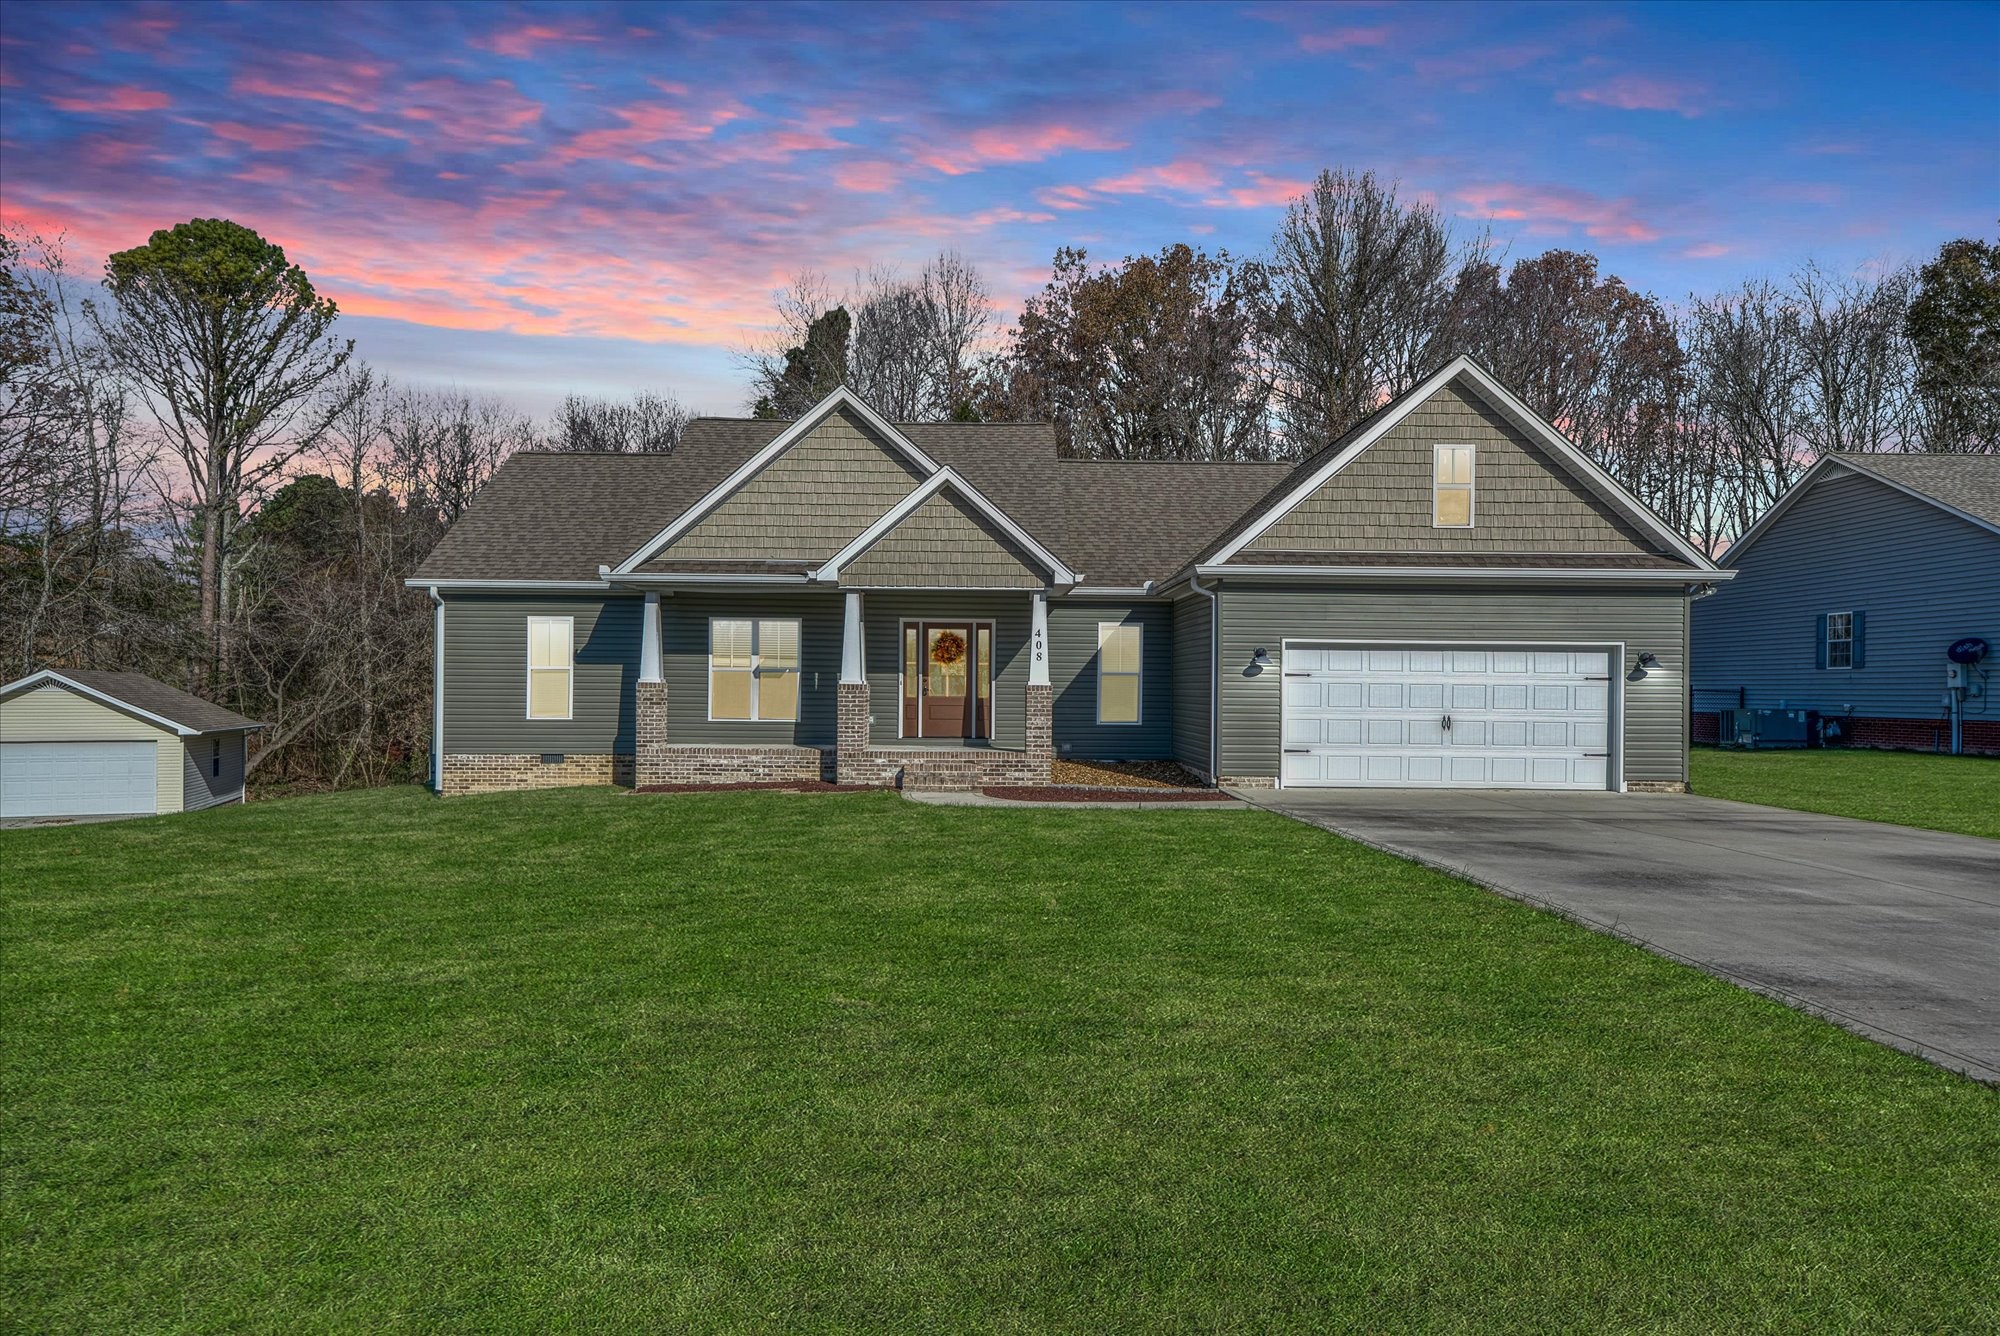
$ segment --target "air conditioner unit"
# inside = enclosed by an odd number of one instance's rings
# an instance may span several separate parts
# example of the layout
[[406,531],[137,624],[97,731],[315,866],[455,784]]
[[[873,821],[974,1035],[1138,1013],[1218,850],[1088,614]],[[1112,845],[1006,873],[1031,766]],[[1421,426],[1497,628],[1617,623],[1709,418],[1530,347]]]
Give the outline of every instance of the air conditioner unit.
[[1720,740],[1722,745],[1749,748],[1800,748],[1812,745],[1813,712],[1803,710],[1744,709],[1720,711]]

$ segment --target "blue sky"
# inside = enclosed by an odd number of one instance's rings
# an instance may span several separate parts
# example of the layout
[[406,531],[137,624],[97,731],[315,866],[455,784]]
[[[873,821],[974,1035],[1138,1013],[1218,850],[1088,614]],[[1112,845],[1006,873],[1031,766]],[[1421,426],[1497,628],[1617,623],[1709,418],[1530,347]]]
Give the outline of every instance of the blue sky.
[[564,393],[668,389],[707,411],[737,411],[743,395],[728,352],[756,332],[787,273],[807,265],[840,280],[873,263],[913,265],[949,245],[986,270],[1003,319],[1044,280],[1055,247],[1076,243],[1105,260],[1183,240],[1246,254],[1264,245],[1286,201],[1322,166],[1376,169],[1520,257],[1558,246],[1595,251],[1610,271],[1671,301],[1786,269],[1809,254],[1840,270],[1921,258],[1954,235],[1993,235],[2000,210],[2000,5],[1945,5],[699,5],[17,4],[0,27],[0,212],[11,225],[68,233],[80,267],[188,216],[229,216],[278,240],[341,305],[364,355],[398,376],[501,392],[539,413]]

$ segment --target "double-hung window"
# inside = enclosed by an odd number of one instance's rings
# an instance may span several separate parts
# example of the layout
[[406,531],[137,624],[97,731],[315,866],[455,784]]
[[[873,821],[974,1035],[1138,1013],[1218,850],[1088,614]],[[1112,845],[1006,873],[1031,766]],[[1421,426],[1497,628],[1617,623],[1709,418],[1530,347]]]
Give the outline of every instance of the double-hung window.
[[573,617],[528,617],[527,622],[527,652],[526,717],[531,720],[565,720],[572,717],[573,697]]
[[796,721],[798,714],[800,621],[793,619],[715,619],[710,620],[709,719],[721,721]]
[[1825,615],[1825,667],[1829,669],[1851,669],[1854,665],[1854,647],[1855,637],[1854,614],[1850,612],[1834,612]]
[[1473,527],[1473,475],[1475,448],[1470,445],[1439,444],[1434,447],[1433,508],[1433,527]]
[[1100,623],[1098,629],[1099,641],[1098,664],[1098,723],[1103,724],[1138,724],[1141,718],[1142,627],[1136,624]]

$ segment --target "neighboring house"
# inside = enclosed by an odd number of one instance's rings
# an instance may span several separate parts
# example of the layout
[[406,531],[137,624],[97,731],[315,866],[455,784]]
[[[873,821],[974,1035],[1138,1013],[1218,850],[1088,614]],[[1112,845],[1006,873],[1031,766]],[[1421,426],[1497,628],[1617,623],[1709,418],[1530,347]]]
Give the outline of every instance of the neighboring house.
[[[1807,709],[1840,722],[1847,742],[1864,746],[1947,750],[1951,746],[1946,650],[1961,639],[1978,638],[2000,647],[2000,456],[1854,453],[1824,457],[1722,556],[1739,578],[1695,606],[1696,740],[1715,741],[1720,707]],[[2000,753],[2000,710],[1983,687],[1992,660],[1970,672],[1961,704],[1965,750]]]
[[795,422],[697,419],[671,456],[522,453],[511,458],[411,580],[436,600],[436,786],[445,793],[580,783],[694,784],[805,778],[928,786],[1047,781],[1052,758],[1175,759],[1205,779],[1243,785],[1376,785],[1681,789],[1686,780],[1688,600],[1722,574],[1475,364],[1459,359],[1298,465],[1061,460],[1047,425],[891,424],[843,389]]
[[246,735],[263,725],[141,674],[65,669],[40,671],[0,687],[0,818],[41,818],[169,813],[243,801]]

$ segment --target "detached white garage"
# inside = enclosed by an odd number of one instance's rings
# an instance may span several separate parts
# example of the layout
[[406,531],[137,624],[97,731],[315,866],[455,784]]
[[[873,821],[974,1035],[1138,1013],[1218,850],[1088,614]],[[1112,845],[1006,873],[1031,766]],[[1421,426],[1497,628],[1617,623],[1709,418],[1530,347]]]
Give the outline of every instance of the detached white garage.
[[1403,787],[1617,789],[1615,648],[1396,645],[1287,642],[1282,657],[1282,784],[1287,787]]
[[140,674],[78,670],[46,670],[0,687],[0,819],[23,820],[158,814],[242,801],[247,735],[261,724]]

